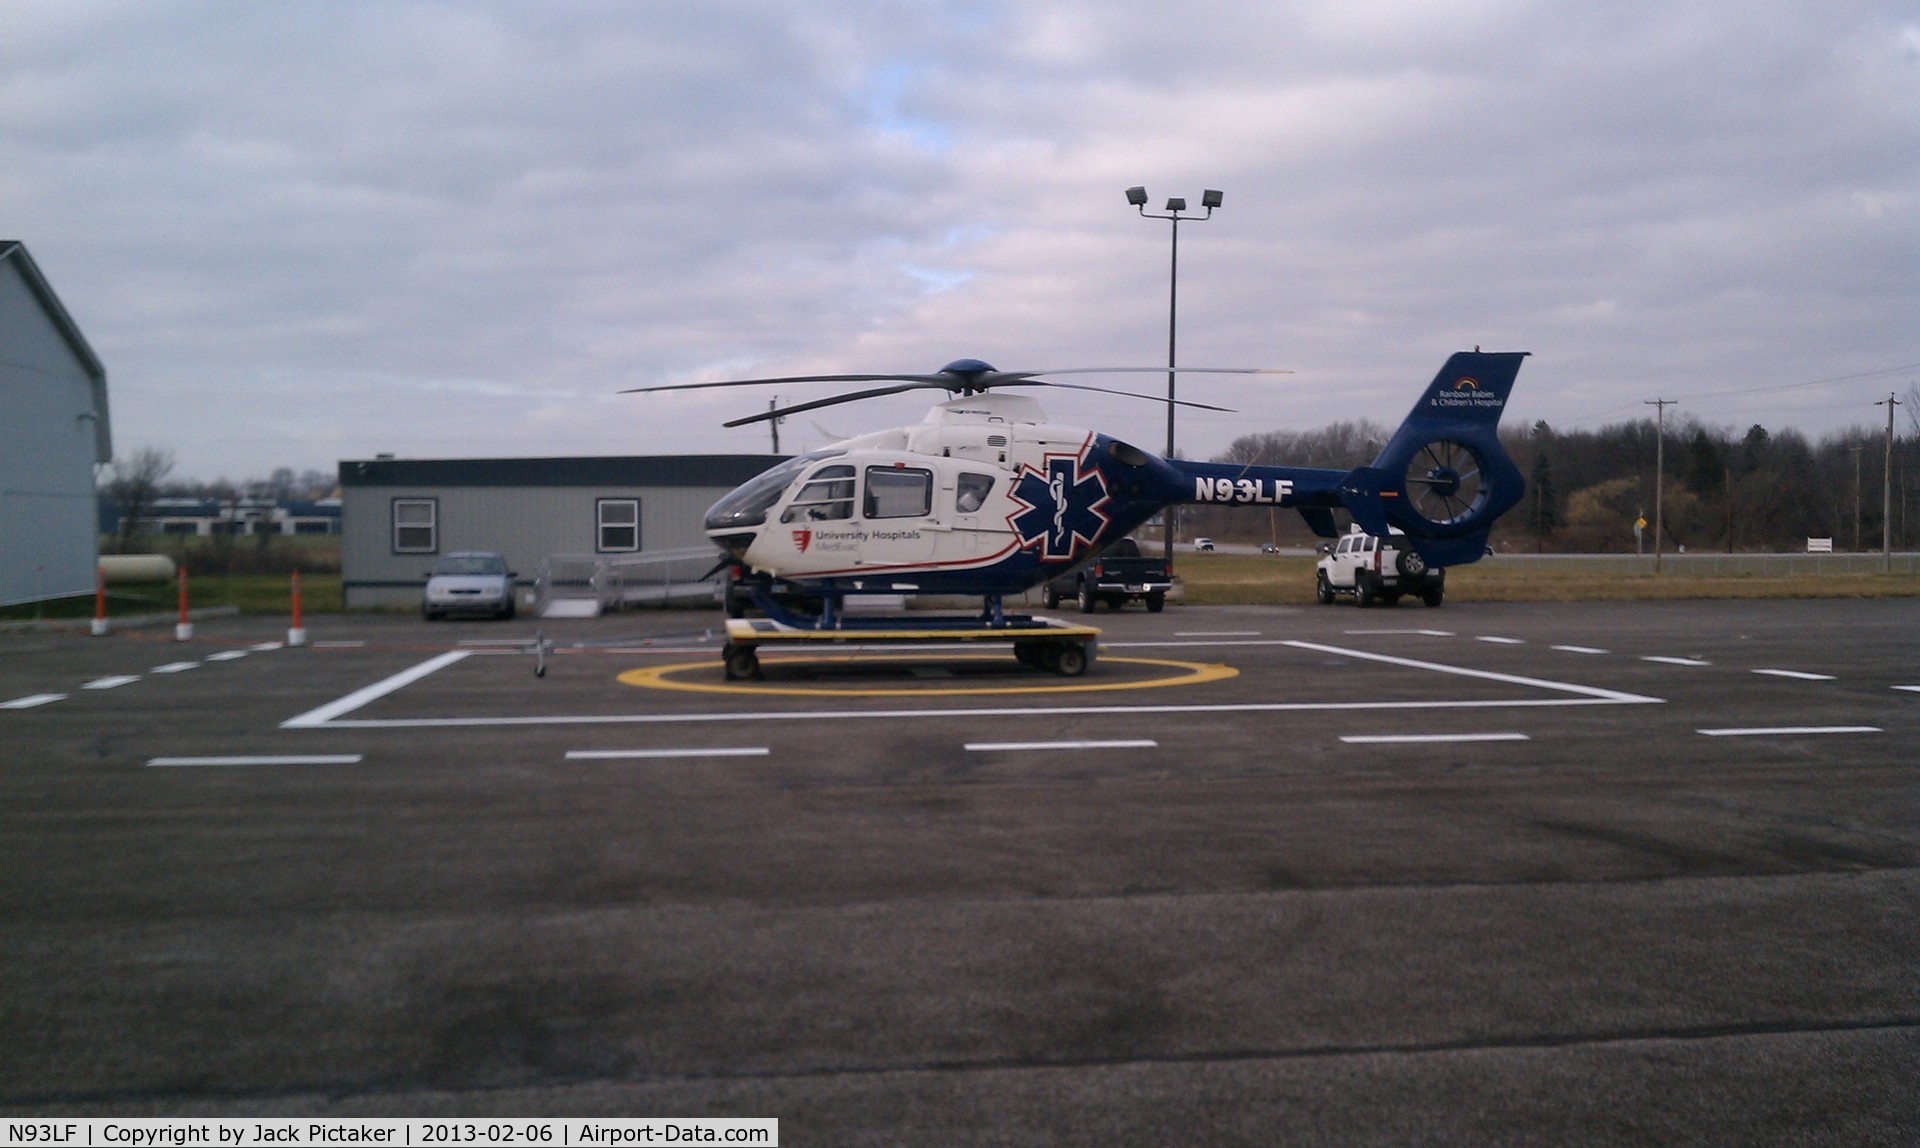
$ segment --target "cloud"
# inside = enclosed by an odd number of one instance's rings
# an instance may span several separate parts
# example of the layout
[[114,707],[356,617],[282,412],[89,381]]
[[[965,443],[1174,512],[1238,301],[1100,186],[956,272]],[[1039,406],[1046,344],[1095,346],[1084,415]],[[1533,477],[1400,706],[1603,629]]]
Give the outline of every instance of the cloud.
[[[766,395],[616,396],[625,387],[745,374],[928,369],[965,355],[1016,368],[1165,362],[1169,228],[1128,209],[1120,189],[1143,182],[1156,199],[1221,187],[1225,207],[1180,231],[1181,361],[1298,368],[1286,381],[1193,380],[1192,397],[1241,407],[1237,416],[1179,415],[1185,452],[1213,454],[1239,433],[1399,415],[1447,352],[1467,346],[1532,350],[1514,415],[1574,425],[1637,415],[1640,398],[1706,396],[1682,411],[1712,424],[1754,422],[1738,389],[1845,376],[1918,362],[1915,199],[1920,116],[1920,31],[1892,4],[1301,3],[1257,5],[864,1],[811,4],[209,3],[80,4],[17,0],[0,51],[0,216],[30,248],[109,367],[118,442],[173,448],[184,474],[239,476],[392,450],[422,456],[763,450],[765,429],[718,427]],[[1057,418],[1161,444],[1160,407],[1063,394],[1048,400]],[[1873,421],[1880,379],[1817,390],[1789,420],[1812,432]],[[834,415],[836,430],[917,420],[925,404],[898,398]]]

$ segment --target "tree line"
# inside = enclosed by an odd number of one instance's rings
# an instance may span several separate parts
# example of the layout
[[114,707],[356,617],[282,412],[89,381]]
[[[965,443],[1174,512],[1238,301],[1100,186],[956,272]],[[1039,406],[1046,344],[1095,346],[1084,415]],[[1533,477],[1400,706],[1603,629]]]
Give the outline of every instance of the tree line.
[[[1884,429],[1852,428],[1811,441],[1796,429],[1710,427],[1694,418],[1668,419],[1664,430],[1650,417],[1589,430],[1557,430],[1544,420],[1528,428],[1503,428],[1500,437],[1528,482],[1524,499],[1495,526],[1491,541],[1498,549],[1552,552],[1633,552],[1641,545],[1651,552],[1656,514],[1656,458],[1665,453],[1660,489],[1664,549],[1763,552],[1803,551],[1809,537],[1832,538],[1836,549],[1876,551],[1881,547],[1888,438]],[[1393,432],[1372,420],[1342,421],[1316,430],[1263,432],[1238,438],[1214,461],[1343,469],[1370,463]],[[1914,418],[1918,389],[1903,399],[1908,425],[1896,428],[1892,449],[1891,532],[1895,549],[1911,549],[1920,533],[1920,419]],[[1275,516],[1269,523],[1220,507],[1186,511],[1188,533],[1299,543],[1305,536],[1294,515]],[[1638,540],[1633,526],[1642,517],[1648,523]]]

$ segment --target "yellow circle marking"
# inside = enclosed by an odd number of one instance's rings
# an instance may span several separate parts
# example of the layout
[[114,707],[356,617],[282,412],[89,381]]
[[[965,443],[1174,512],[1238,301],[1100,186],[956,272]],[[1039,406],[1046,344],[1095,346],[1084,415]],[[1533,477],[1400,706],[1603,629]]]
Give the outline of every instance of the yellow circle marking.
[[[1124,664],[1164,667],[1186,672],[1179,676],[1132,682],[962,688],[835,688],[768,685],[754,682],[690,682],[674,680],[670,675],[683,672],[720,669],[714,662],[688,662],[631,670],[617,676],[622,683],[640,687],[691,692],[801,696],[866,697],[927,697],[981,695],[1073,693],[1129,690],[1206,683],[1238,676],[1238,669],[1222,664],[1100,655],[1095,664]],[[770,665],[793,665],[887,661],[931,661],[923,656],[795,657],[764,660]],[[986,655],[941,657],[937,661],[996,661],[1001,659]]]

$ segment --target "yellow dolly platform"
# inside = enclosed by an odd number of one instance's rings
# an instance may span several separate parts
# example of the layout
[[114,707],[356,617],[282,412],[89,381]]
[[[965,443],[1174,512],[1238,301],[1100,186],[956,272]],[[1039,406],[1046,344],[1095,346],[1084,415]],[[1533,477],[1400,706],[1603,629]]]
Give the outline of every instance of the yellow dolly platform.
[[759,677],[758,648],[764,645],[795,648],[853,644],[916,644],[962,642],[1011,642],[1015,658],[1023,664],[1071,677],[1083,674],[1096,658],[1099,629],[1038,616],[1010,619],[998,626],[977,619],[929,618],[860,619],[858,624],[818,629],[794,628],[763,618],[734,618],[727,621],[727,640],[722,652],[728,681]]

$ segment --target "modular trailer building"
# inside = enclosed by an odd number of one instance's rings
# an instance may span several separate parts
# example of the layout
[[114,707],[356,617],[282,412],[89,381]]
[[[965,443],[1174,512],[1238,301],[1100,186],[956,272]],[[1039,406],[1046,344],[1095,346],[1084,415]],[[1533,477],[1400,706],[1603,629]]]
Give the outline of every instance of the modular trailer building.
[[342,506],[342,581],[345,607],[419,606],[428,571],[441,554],[469,550],[501,552],[522,586],[531,586],[541,562],[562,555],[628,556],[711,547],[702,526],[707,509],[727,492],[785,458],[773,455],[691,455],[685,456],[342,461],[338,466]]
[[22,244],[0,239],[0,605],[39,601],[91,592],[99,556],[95,508],[95,467],[112,461],[105,370]]

